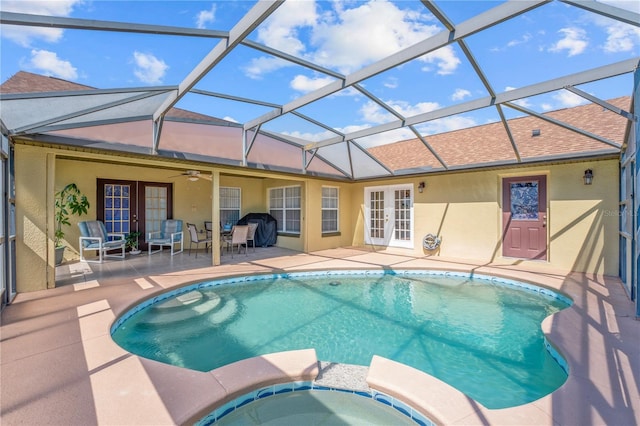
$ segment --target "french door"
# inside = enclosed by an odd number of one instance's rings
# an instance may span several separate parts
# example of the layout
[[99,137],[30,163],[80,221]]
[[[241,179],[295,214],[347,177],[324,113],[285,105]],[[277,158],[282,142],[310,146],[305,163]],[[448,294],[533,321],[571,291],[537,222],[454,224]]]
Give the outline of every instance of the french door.
[[546,206],[547,202],[546,191],[546,176],[532,176],[509,178],[503,179],[503,255],[508,257],[547,260],[547,217]]
[[108,179],[97,179],[97,219],[104,222],[108,232],[125,233],[140,231],[141,235],[138,240],[138,247],[142,250],[147,249],[146,238],[149,232],[159,231],[161,220],[173,218],[172,205],[172,183],[161,183]]
[[368,244],[384,246],[413,248],[413,185],[396,185],[395,186],[365,187],[365,242]]

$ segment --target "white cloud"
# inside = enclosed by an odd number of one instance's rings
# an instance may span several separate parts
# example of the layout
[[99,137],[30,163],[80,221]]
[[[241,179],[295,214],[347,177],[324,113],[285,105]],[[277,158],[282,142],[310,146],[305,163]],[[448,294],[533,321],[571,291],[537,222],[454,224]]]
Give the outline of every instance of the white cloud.
[[414,105],[409,104],[408,102],[400,101],[389,101],[388,104],[390,106],[404,117],[412,117],[424,113],[433,111],[439,108],[440,106],[437,102],[420,102]]
[[508,41],[504,47],[494,47],[490,48],[490,51],[495,52],[499,52],[504,51],[509,48],[515,47],[521,44],[524,44],[530,41],[533,37],[530,33],[524,33],[520,38],[516,39],[512,39]]
[[74,80],[78,78],[77,69],[68,61],[58,58],[56,53],[50,51],[33,49],[31,52],[31,58],[29,64],[29,66],[42,72],[46,75],[58,77],[67,80]]
[[544,103],[542,104],[541,105],[541,109],[544,111],[549,111],[553,109],[553,105],[552,105],[548,103]]
[[[430,64],[436,63],[438,69],[437,73],[441,75],[448,75],[454,73],[461,61],[456,57],[454,49],[450,46],[445,46],[422,57],[421,60]],[[431,67],[424,67],[423,71],[430,71]]]
[[276,10],[264,23],[258,30],[258,40],[269,46],[293,55],[300,56],[304,55],[305,51],[305,46],[299,38],[299,32],[302,27],[314,27],[317,18],[315,1],[287,1]]
[[[74,7],[83,3],[83,0],[36,1],[20,0],[2,0],[2,10],[8,12],[66,17],[70,15]],[[41,40],[50,43],[54,43],[61,39],[63,33],[63,29],[4,25],[0,33],[3,38],[6,38],[24,47],[31,47],[33,40]]]
[[608,35],[604,47],[605,52],[609,53],[624,52],[629,52],[633,50],[636,45],[640,44],[640,28],[631,26],[620,22],[618,22],[604,26]]
[[454,93],[451,97],[452,100],[455,101],[463,100],[464,98],[469,97],[471,96],[471,92],[465,89],[457,88]]
[[147,54],[135,51],[134,54],[135,69],[134,74],[141,82],[149,84],[157,84],[161,83],[167,69],[168,69],[168,65],[164,61],[157,58],[151,54]]
[[587,100],[582,97],[568,91],[564,90],[553,95],[552,98],[556,100],[562,107],[575,107],[587,103]]
[[[404,101],[390,100],[385,103],[392,108],[405,118],[428,112],[433,111],[439,108],[439,104],[432,102],[422,102],[412,105]],[[366,122],[377,124],[386,123],[397,119],[394,115],[388,112],[373,101],[369,101],[362,106],[359,111],[360,114]]]
[[[345,3],[341,2],[323,3],[323,6],[330,5],[334,8],[318,14],[315,1],[292,1],[284,3],[258,30],[258,40],[267,45],[299,57],[339,71],[348,74],[369,64],[425,39],[440,31],[438,26],[424,23],[430,19],[427,15],[410,10],[400,9],[396,5],[386,0],[381,0],[364,3]],[[458,67],[460,61],[451,47],[447,46],[418,59],[430,65],[435,65],[439,74],[450,74]],[[246,69],[255,78],[263,73],[275,70],[273,63],[259,60]],[[346,4],[358,7],[345,8]],[[310,41],[306,46],[303,37]],[[262,69],[263,64],[270,66]]]
[[234,118],[229,116],[226,116],[222,119],[224,120],[236,123],[239,123],[239,121]]
[[383,84],[384,86],[388,88],[393,89],[397,88],[399,84],[398,83],[398,79],[394,77],[389,77]]
[[[313,31],[312,42],[317,49],[313,59],[324,65],[335,67],[345,74],[353,71],[427,38],[440,30],[437,26],[424,24],[425,17],[413,11],[399,9],[396,5],[385,0],[360,4],[356,7],[349,9],[336,8],[331,14],[327,14]],[[450,52],[433,52],[430,57],[421,59],[427,62],[435,62],[444,70],[449,66],[440,64],[450,60]]]
[[214,2],[209,10],[203,10],[198,13],[196,17],[196,24],[197,28],[202,29],[206,28],[206,25],[215,21],[216,5]]
[[507,43],[507,47],[514,47],[518,45],[526,43],[530,40],[532,39],[532,38],[531,34],[527,33],[526,33],[519,39],[515,39],[511,40]]
[[432,135],[467,128],[477,126],[478,124],[474,118],[462,116],[450,116],[428,122],[421,125],[417,128],[422,135]]
[[588,45],[588,39],[586,33],[586,31],[580,28],[573,27],[569,28],[565,28],[558,30],[564,37],[552,46],[548,51],[555,52],[561,52],[565,50],[568,51],[568,56],[571,57],[583,53]]
[[330,77],[314,78],[310,78],[303,75],[297,75],[290,83],[291,88],[295,90],[300,92],[307,93],[315,90],[325,86],[335,81],[335,79]]
[[367,148],[391,143],[416,138],[416,136],[410,129],[406,128],[401,128],[361,138],[360,137],[357,141],[362,147]]
[[271,57],[259,57],[257,58],[253,58],[247,66],[241,67],[247,77],[254,79],[261,79],[262,75],[281,68],[294,65],[286,61],[279,58]]
[[281,132],[282,134],[303,140],[306,140],[312,142],[316,142],[328,139],[336,136],[338,134],[326,130],[321,132],[316,133],[295,131],[291,132]]
[[360,108],[359,113],[366,122],[379,124],[388,122],[396,118],[395,116],[379,106],[378,104],[372,101],[368,101]]

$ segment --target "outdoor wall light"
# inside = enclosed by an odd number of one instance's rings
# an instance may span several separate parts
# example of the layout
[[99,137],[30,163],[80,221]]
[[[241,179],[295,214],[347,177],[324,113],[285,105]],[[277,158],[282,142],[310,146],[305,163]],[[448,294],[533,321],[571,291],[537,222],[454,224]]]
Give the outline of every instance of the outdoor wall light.
[[421,193],[422,193],[425,187],[425,182],[423,181],[419,183],[418,188],[418,192]]
[[590,169],[586,169],[588,170],[585,170],[583,178],[584,180],[584,184],[587,185],[591,185],[593,180],[593,171]]

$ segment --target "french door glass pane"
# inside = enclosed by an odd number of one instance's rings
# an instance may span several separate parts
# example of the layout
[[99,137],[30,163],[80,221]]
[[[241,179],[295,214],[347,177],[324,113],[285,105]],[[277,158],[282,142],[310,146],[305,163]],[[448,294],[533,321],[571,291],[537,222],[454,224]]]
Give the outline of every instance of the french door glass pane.
[[411,239],[411,194],[410,190],[394,190],[395,206],[395,234],[394,236],[396,240],[400,240],[407,241]]
[[385,234],[384,229],[384,219],[385,215],[384,208],[384,191],[372,191],[370,194],[370,230],[372,238],[384,238]]
[[146,233],[160,231],[160,227],[161,221],[167,219],[167,197],[168,195],[166,187],[159,187],[145,186],[145,193],[146,206],[145,213],[145,227]]
[[122,233],[127,233],[130,231],[129,226],[129,198],[130,190],[129,185],[109,184],[105,186],[105,197],[104,202],[105,208],[104,215],[107,232]]

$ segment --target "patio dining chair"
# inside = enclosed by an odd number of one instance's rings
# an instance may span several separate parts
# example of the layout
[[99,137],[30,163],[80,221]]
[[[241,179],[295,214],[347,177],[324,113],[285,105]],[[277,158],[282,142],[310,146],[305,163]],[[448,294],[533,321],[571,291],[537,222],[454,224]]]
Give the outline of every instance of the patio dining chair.
[[[204,221],[204,225],[205,229],[206,237],[212,240],[213,242],[213,233],[212,222],[210,221]],[[210,242],[209,246],[213,245]]]
[[[182,231],[183,224],[182,220],[167,219],[161,221],[160,231],[150,232],[148,234],[148,251],[149,255],[160,252],[162,251],[163,247],[167,246],[171,248],[171,256],[183,252],[183,229]],[[159,246],[160,248],[155,251],[152,250],[152,246]],[[175,245],[179,244],[179,250],[175,251]]]
[[[108,233],[103,221],[94,220],[96,221],[83,221],[78,223],[80,233],[79,242],[80,260],[83,261],[97,263],[103,263],[103,258],[110,257],[125,259],[125,249],[126,243],[124,234],[120,233]],[[98,256],[98,260],[90,260],[85,258],[85,251],[92,250],[97,251]],[[120,254],[107,254],[113,250],[120,250]]]
[[249,229],[249,225],[237,225],[233,227],[229,243],[231,252],[232,259],[234,252],[234,246],[238,245],[238,255],[242,246],[246,247],[245,248],[245,255],[247,255],[247,238]]
[[249,222],[248,225],[249,227],[247,237],[247,250],[248,248],[249,243],[250,241],[253,248],[253,252],[255,252],[255,234],[258,227],[258,223],[254,222]]
[[189,256],[191,253],[192,244],[196,243],[196,259],[198,254],[199,244],[204,243],[205,247],[205,252],[208,252],[208,248],[212,241],[210,237],[202,235],[198,232],[196,225],[187,222],[187,226],[190,237]]

